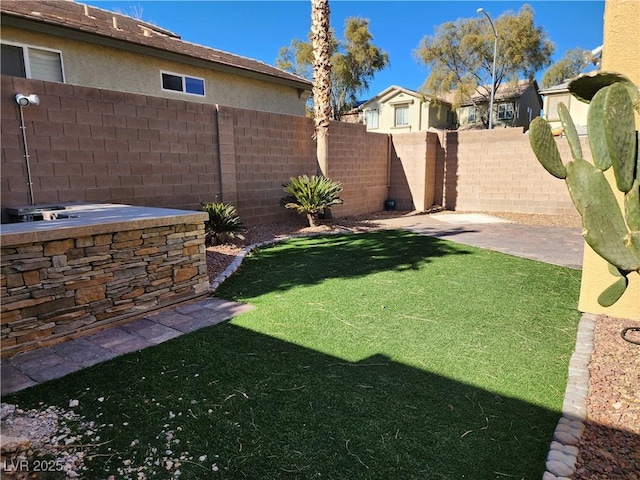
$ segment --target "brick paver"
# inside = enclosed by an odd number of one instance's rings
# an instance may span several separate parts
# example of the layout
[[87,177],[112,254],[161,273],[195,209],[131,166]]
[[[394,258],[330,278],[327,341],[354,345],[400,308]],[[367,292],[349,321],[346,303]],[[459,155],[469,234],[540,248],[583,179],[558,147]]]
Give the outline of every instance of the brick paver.
[[9,394],[49,380],[57,378],[126,353],[137,351],[163,342],[203,327],[214,325],[253,308],[250,306],[212,297],[200,301],[179,306],[149,315],[120,326],[109,328],[85,337],[66,341],[56,345],[27,352],[2,360],[1,381],[2,394]]

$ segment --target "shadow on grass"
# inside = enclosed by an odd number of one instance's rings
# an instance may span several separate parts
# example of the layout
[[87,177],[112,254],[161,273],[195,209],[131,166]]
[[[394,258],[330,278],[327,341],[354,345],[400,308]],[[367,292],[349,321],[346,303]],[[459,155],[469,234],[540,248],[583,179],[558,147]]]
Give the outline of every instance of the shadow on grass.
[[90,471],[82,474],[85,479],[129,478],[117,469],[143,467],[147,478],[168,478],[164,460],[182,458],[180,479],[292,479],[324,478],[329,479],[540,479],[548,447],[559,414],[513,398],[508,398],[376,355],[353,363],[227,323],[197,331],[155,347],[115,359],[3,399],[26,409],[50,404],[66,408],[70,399],[79,399],[78,413],[96,422],[94,437],[84,438],[79,443],[96,445],[82,449],[91,454]]
[[[401,230],[384,230],[353,235],[334,235],[295,239],[256,251],[242,263],[242,285],[238,285],[235,276],[228,279],[219,289],[216,294],[222,297],[229,291],[238,291],[253,296],[277,290],[286,290],[296,286],[317,284],[331,278],[354,278],[385,271],[396,271],[415,270],[437,258],[449,255],[466,255],[472,253],[469,248],[434,238]],[[270,273],[267,282],[260,273],[265,269]],[[247,283],[247,278],[253,279]]]

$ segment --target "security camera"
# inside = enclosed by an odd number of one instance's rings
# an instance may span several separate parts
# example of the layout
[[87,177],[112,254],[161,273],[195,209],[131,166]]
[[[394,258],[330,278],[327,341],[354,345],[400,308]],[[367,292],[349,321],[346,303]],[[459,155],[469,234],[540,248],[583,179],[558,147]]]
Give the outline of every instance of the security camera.
[[40,101],[38,96],[36,94],[32,94],[28,96],[26,96],[22,94],[16,94],[15,98],[16,102],[22,107],[25,107],[31,105],[31,104],[38,105]]

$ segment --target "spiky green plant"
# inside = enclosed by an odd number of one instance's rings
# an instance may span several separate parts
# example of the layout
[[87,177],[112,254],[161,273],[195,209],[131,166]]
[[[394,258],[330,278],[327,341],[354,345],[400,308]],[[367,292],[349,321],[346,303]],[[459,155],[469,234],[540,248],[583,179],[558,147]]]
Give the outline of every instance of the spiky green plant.
[[221,202],[215,202],[213,203],[202,203],[202,209],[209,214],[209,218],[205,223],[205,231],[207,235],[207,243],[216,245],[229,242],[235,239],[244,239],[244,234],[246,228],[240,219],[236,209],[233,205]]
[[[583,75],[570,82],[569,89],[576,98],[590,104],[587,117],[587,129],[593,164],[583,159],[582,150],[576,129],[566,105],[559,103],[558,111],[573,159],[564,165],[548,123],[540,117],[533,120],[529,132],[531,148],[544,168],[557,178],[565,179],[573,202],[582,218],[584,238],[591,248],[609,264],[609,271],[618,278],[615,282],[603,291],[598,298],[599,304],[606,307],[613,305],[625,293],[631,273],[640,274],[640,159],[638,145],[638,133],[635,129],[634,108],[640,113],[640,95],[636,86],[624,76],[609,72],[598,72],[594,74]],[[611,186],[603,172],[609,168],[613,169],[616,188],[624,194],[624,208],[621,209]]]
[[284,192],[289,195],[281,199],[281,203],[284,207],[297,210],[297,212],[306,214],[310,226],[317,226],[319,215],[323,213],[331,206],[344,203],[342,199],[338,196],[342,189],[341,184],[323,176],[318,176],[314,175],[310,177],[303,175],[304,176],[291,177],[289,181],[283,185]]

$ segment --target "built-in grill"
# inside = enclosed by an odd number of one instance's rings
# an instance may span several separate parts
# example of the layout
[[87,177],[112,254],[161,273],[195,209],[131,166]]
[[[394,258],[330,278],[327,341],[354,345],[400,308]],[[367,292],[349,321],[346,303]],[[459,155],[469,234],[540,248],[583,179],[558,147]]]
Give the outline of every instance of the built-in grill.
[[73,216],[62,212],[67,208],[65,206],[55,205],[44,205],[42,206],[31,206],[7,207],[5,210],[10,223],[29,222],[35,221],[52,220],[67,218],[71,218]]

